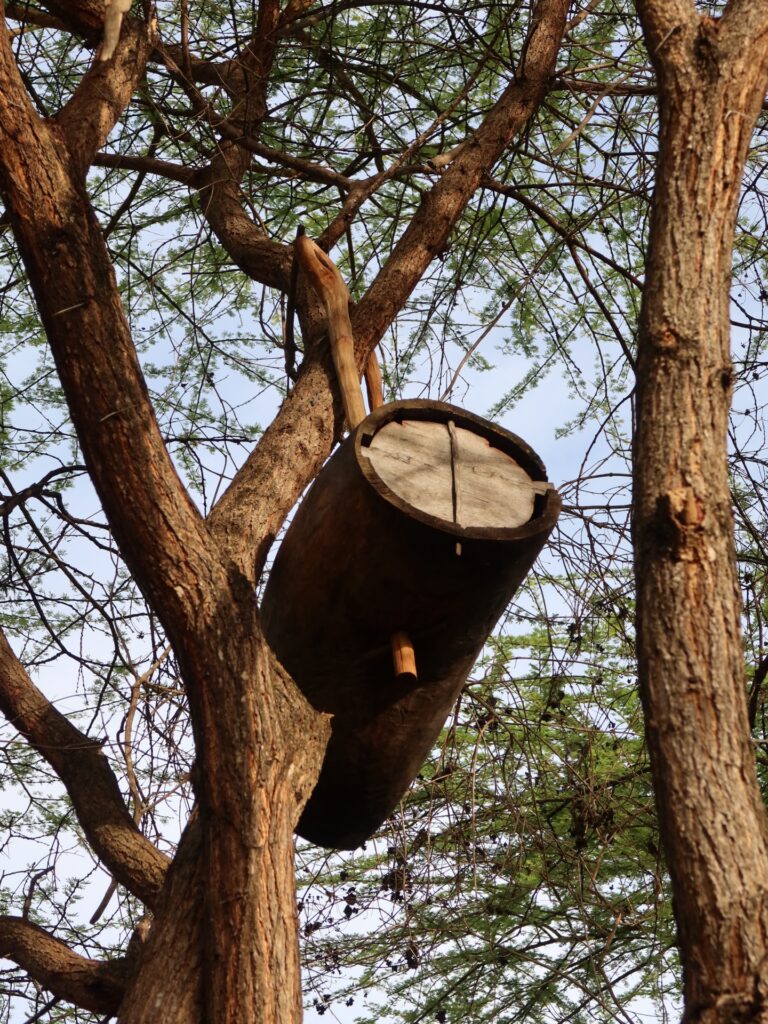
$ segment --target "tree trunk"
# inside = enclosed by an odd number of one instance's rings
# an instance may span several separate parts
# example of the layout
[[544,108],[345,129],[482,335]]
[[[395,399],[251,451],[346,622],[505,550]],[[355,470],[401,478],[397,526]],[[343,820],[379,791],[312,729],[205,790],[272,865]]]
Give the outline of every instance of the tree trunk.
[[[329,732],[328,718],[314,711],[268,649],[262,635],[254,586],[218,543],[190,499],[172,465],[157,424],[122,307],[112,264],[78,169],[78,160],[59,125],[38,119],[25,93],[7,39],[0,36],[0,121],[3,150],[0,183],[91,476],[126,562],[156,611],[175,650],[188,697],[197,757],[195,788],[199,803],[200,851],[173,874],[174,886],[166,886],[149,951],[140,957],[132,990],[126,1000],[125,1019],[155,1021],[161,1007],[163,1020],[286,1023],[302,1019],[292,833],[300,813],[318,777]],[[201,981],[181,985],[193,963]]]
[[639,670],[648,741],[665,848],[672,880],[684,976],[685,1020],[723,1022],[768,1020],[768,906],[768,834],[749,735],[726,445],[731,386],[729,291],[734,225],[748,143],[768,82],[768,22],[764,3],[732,3],[722,20],[698,16],[689,2],[639,3],[648,48],[658,73],[661,134],[639,345],[634,470],[634,539],[637,582]]
[[[149,937],[138,956],[134,976],[119,1015],[120,1024],[155,1024],[161,1008],[163,1024],[198,1024],[202,1021],[226,1021],[232,1024],[291,1024],[302,1020],[302,1008],[292,832],[319,772],[329,732],[328,718],[314,713],[258,635],[251,646],[257,656],[257,670],[250,686],[245,678],[238,704],[219,709],[222,719],[237,715],[242,721],[233,731],[251,735],[251,744],[232,745],[224,758],[232,764],[217,776],[219,787],[213,797],[201,791],[201,810],[188,825],[171,869]],[[239,643],[235,665],[242,656],[243,643]]]

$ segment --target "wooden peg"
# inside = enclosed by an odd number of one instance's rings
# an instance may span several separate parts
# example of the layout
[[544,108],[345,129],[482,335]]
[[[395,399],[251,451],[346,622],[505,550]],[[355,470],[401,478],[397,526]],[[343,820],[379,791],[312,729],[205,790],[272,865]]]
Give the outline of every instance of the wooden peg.
[[405,682],[407,681],[416,682],[418,678],[416,664],[415,653],[412,641],[405,631],[395,631],[391,637],[391,646],[395,677],[399,681]]

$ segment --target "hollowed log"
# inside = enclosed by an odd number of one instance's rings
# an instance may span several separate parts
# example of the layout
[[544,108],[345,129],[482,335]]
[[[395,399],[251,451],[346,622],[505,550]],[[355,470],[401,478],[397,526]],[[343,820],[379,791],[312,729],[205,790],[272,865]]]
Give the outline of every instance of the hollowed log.
[[[332,733],[320,778],[296,828],[299,835],[323,846],[350,850],[368,838],[394,809],[425,760],[486,639],[535,560],[557,519],[561,503],[538,456],[520,438],[474,415],[443,403],[407,400],[381,407],[360,423],[324,467],[296,513],[277,553],[263,600],[263,622],[268,642],[315,708],[333,714]],[[415,670],[396,673],[393,664],[412,646]]]

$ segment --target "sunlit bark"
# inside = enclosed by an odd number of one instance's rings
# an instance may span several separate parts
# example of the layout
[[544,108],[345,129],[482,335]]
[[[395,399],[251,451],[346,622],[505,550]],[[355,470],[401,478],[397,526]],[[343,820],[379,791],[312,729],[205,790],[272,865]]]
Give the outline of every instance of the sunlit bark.
[[768,83],[768,15],[764,2],[731,3],[723,20],[699,16],[688,2],[638,2],[647,44],[658,74],[661,129],[656,186],[639,343],[634,472],[634,529],[638,599],[639,671],[661,828],[672,879],[684,974],[686,1020],[706,1022],[768,1020],[768,829],[757,781],[748,725],[726,443],[731,387],[729,288],[735,219],[748,144]]

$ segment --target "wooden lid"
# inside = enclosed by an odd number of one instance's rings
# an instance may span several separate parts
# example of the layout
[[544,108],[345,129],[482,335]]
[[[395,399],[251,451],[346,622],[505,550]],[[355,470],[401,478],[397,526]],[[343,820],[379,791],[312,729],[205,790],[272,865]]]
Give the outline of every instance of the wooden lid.
[[533,519],[536,494],[543,494],[551,485],[541,480],[543,467],[531,461],[529,449],[514,436],[461,410],[438,403],[420,401],[399,403],[383,417],[380,410],[365,422],[372,424],[358,449],[358,457],[369,479],[375,477],[383,494],[401,507],[407,507],[418,515],[453,532],[500,531],[514,530]]

